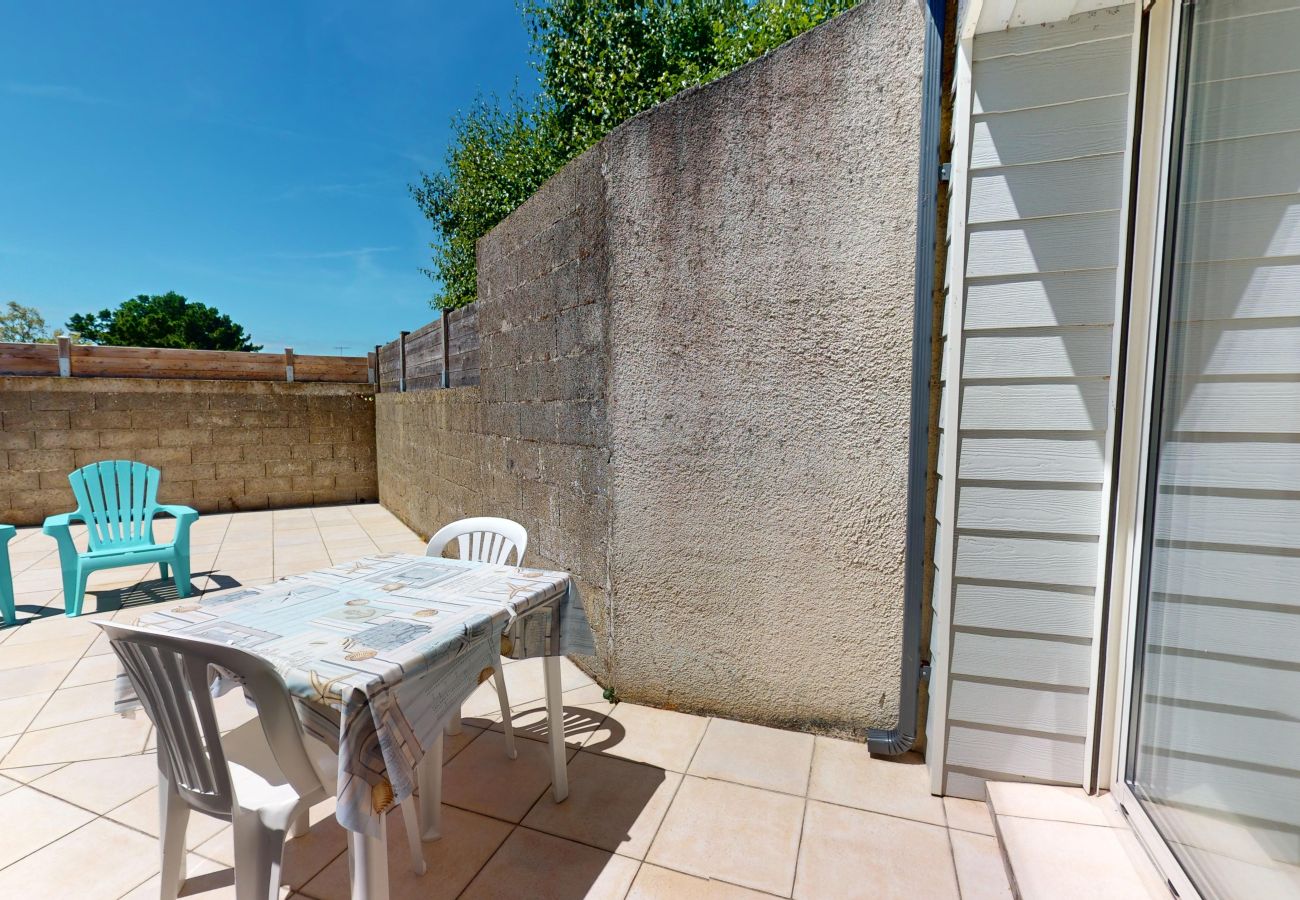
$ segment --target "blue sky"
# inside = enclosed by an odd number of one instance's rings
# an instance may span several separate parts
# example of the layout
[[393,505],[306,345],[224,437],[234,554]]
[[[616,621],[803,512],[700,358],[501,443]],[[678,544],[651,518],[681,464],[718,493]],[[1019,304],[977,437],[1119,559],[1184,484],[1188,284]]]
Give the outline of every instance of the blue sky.
[[537,77],[529,65],[527,35],[514,0],[326,2],[52,2],[6,4],[0,34],[0,301],[12,300],[39,308],[53,328],[74,312],[98,311],[136,294],[175,291],[226,311],[270,351],[292,346],[300,353],[361,353],[431,319],[432,283],[418,270],[429,262],[432,232],[408,194],[406,185],[442,163],[451,117],[481,93],[534,92]]

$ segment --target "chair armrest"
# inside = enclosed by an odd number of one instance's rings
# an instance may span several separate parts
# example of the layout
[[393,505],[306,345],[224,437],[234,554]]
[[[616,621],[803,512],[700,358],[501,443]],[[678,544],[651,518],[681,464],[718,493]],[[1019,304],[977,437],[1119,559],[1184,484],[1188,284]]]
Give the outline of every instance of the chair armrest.
[[169,515],[181,521],[186,521],[191,522],[197,519],[199,515],[197,511],[189,507],[181,505],[160,505],[155,508],[155,513],[161,513]]
[[56,531],[70,529],[72,522],[77,522],[84,521],[83,517],[75,513],[61,514],[49,516],[44,520],[42,530],[44,534],[55,536]]
[[54,538],[57,542],[61,563],[65,568],[75,560],[79,554],[71,534],[71,524],[75,521],[85,521],[82,516],[75,512],[50,516],[45,519],[42,529],[43,533]]
[[16,527],[11,525],[4,524],[0,524],[0,547],[7,543],[16,533]]

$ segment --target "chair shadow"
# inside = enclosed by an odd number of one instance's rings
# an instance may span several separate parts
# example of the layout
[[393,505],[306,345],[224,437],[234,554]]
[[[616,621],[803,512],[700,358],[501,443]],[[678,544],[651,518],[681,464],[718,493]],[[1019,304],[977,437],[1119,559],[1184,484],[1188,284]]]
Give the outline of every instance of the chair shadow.
[[[87,595],[95,598],[97,612],[109,612],[150,605],[180,599],[174,579],[157,578],[147,581],[143,581],[128,587],[87,591]],[[229,575],[213,571],[192,573],[192,585],[191,598],[197,600],[203,594],[241,586],[241,581]],[[204,578],[208,584],[201,588],[195,582]]]

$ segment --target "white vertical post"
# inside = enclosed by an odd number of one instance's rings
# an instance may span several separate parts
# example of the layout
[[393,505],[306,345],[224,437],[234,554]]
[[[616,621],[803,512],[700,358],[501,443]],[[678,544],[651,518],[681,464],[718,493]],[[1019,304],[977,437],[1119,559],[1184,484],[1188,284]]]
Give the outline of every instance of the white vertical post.
[[295,378],[294,370],[295,358],[293,349],[286,347],[284,351],[286,374],[286,382],[294,382]]
[[547,655],[543,661],[544,667],[549,739],[552,756],[553,790],[553,798],[558,804],[568,797],[567,765],[567,752],[564,740],[564,721],[561,674],[561,658],[557,655]]
[[66,337],[57,337],[58,353],[58,365],[60,377],[71,377],[71,349],[72,343],[70,338]]
[[440,728],[437,738],[417,767],[417,773],[419,793],[419,815],[422,831],[422,838],[427,841],[440,839],[441,833],[441,822],[442,764],[444,753],[444,738]]

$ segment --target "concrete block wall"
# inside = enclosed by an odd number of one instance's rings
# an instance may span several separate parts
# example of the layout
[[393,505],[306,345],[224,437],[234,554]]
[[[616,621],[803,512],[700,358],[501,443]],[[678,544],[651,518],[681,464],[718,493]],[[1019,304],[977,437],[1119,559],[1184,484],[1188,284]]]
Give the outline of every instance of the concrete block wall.
[[49,514],[72,511],[76,505],[66,477],[72,469],[104,459],[136,459],[161,469],[160,500],[210,512],[377,500],[373,396],[369,385],[120,378],[72,378],[14,376],[0,378],[0,523],[37,525]]
[[625,699],[789,727],[848,734],[896,721],[902,607],[922,26],[911,0],[875,0],[825,24],[718,82],[687,92],[625,123],[546,183],[538,193],[478,243],[481,387],[377,397],[380,500],[424,535],[460,515],[496,514],[518,519],[531,530],[530,563],[574,571],[598,636],[593,672]]

